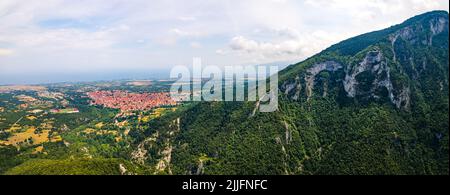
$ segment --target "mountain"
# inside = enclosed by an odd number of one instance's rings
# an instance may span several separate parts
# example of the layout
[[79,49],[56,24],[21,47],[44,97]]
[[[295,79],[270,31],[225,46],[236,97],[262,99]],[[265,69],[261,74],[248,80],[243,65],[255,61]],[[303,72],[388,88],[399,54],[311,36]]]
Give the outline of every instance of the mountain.
[[444,11],[434,11],[413,17],[401,24],[382,30],[361,35],[341,42],[304,61],[290,66],[279,73],[279,111],[268,113],[253,112],[260,103],[250,102],[203,102],[149,122],[150,128],[144,131],[133,131],[129,134],[136,139],[135,150],[130,154],[133,161],[157,168],[155,174],[378,174],[449,174],[448,142],[449,84],[448,78],[449,72],[448,13]]

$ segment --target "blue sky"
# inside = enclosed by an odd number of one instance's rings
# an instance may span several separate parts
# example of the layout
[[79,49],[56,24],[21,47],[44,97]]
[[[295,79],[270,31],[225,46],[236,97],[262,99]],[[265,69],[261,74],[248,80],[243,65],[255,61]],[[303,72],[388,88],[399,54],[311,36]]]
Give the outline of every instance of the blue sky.
[[191,65],[193,57],[202,57],[203,61],[210,65],[234,65],[261,64],[275,62],[294,62],[302,60],[341,40],[366,32],[384,28],[399,23],[412,16],[432,10],[448,10],[448,1],[440,0],[308,0],[301,1],[297,0],[192,0],[188,1],[178,0],[44,0],[34,1],[16,0],[0,0],[0,84],[9,82],[5,80],[16,75],[48,75],[60,73],[69,73],[78,74],[113,71],[168,70],[175,65]]

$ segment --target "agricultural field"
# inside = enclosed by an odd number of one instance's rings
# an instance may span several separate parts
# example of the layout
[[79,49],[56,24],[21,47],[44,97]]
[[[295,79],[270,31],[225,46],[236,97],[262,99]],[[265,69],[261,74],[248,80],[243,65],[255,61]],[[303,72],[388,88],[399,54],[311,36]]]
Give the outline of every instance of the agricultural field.
[[[130,134],[134,135],[144,129],[148,128],[148,122],[167,114],[174,112],[181,106],[162,98],[169,88],[168,81],[113,81],[109,82],[77,83],[54,84],[39,86],[0,86],[0,156],[0,175],[26,162],[44,162],[39,159],[49,159],[61,161],[83,159],[101,159],[118,158],[129,162],[131,150],[129,146],[135,142],[134,138]],[[144,109],[134,109],[130,110],[120,109],[120,105],[116,108],[92,103],[93,99],[89,97],[88,93],[95,93],[100,91],[114,91],[121,94],[133,94],[132,98],[141,94],[145,94],[146,100],[150,102],[155,106],[149,106]]]

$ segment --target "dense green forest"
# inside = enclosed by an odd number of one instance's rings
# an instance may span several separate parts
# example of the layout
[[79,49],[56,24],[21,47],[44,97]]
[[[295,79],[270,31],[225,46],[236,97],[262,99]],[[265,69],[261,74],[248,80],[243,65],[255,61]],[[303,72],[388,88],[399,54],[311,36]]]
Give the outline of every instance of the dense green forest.
[[147,173],[145,169],[137,165],[131,164],[131,163],[121,159],[88,159],[66,160],[57,160],[39,159],[34,160],[30,160],[24,163],[9,170],[4,174],[9,175],[122,175],[130,175],[145,174]]
[[[378,174],[449,174],[448,87],[448,13],[444,11],[435,11],[414,17],[401,24],[379,31],[366,34],[341,42],[302,62],[292,65],[280,72],[279,112],[252,114],[257,102],[204,102],[190,108],[183,112],[173,114],[150,122],[150,129],[132,134],[136,139],[135,145],[140,144],[148,151],[144,164],[155,165],[159,159],[164,158],[164,149],[171,148],[171,159],[160,173],[185,174]],[[315,69],[319,69],[317,74],[313,73]]]

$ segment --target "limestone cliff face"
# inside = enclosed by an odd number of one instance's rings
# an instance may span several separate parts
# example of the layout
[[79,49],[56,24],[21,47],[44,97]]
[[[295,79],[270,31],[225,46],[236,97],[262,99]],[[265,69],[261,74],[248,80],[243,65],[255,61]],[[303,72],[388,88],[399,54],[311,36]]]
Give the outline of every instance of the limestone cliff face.
[[[376,49],[366,53],[364,59],[359,63],[353,66],[347,65],[345,67],[345,73],[344,77],[340,79],[347,96],[353,98],[379,99],[381,96],[386,95],[395,106],[399,108],[409,108],[410,98],[410,91],[409,87],[394,89],[391,79],[390,70],[388,63],[382,52],[378,49]],[[316,86],[316,78],[319,73],[324,72],[333,73],[344,68],[344,66],[337,62],[333,61],[327,61],[315,64],[306,70],[303,82],[305,87],[303,93],[309,101],[314,95],[314,89]],[[286,95],[292,94],[291,95],[292,100],[297,100],[302,92],[302,81],[298,75],[294,81],[295,82],[285,82],[281,87]],[[328,85],[323,85],[322,96],[326,96],[327,89]],[[359,77],[364,74],[370,79],[366,79]],[[387,92],[387,94],[382,94],[383,90]]]
[[328,71],[333,72],[343,67],[340,64],[333,61],[328,61],[326,62],[325,62],[313,65],[312,67],[307,70],[307,76],[305,77],[306,87],[306,93],[308,100],[310,99],[313,93],[313,87],[314,89],[316,75],[323,71]]
[[430,19],[426,22],[404,27],[394,33],[390,35],[389,39],[394,47],[396,41],[400,38],[412,44],[432,45],[434,36],[438,35],[448,29],[448,18],[442,17],[435,17]]
[[[359,95],[363,95],[368,94],[373,96],[374,91],[379,87],[385,87],[390,92],[389,95],[392,96],[392,84],[390,80],[389,68],[386,62],[383,58],[382,54],[379,50],[375,50],[367,53],[363,61],[356,66],[352,67],[348,67],[345,77],[345,79],[343,82],[345,91],[349,97],[354,97],[358,94]],[[357,76],[364,72],[368,72],[373,75],[375,79],[370,83],[371,87],[367,90],[358,88],[359,83],[357,79]]]
[[[302,67],[295,76],[295,80],[291,78],[283,81],[280,87],[281,91],[289,98],[296,101],[303,99],[308,101],[315,97],[326,97],[330,90],[336,89],[345,92],[345,96],[350,99],[368,101],[388,101],[397,108],[408,110],[411,104],[411,92],[413,87],[421,88],[421,84],[415,82],[426,75],[425,70],[430,66],[435,68],[435,58],[439,58],[428,52],[435,48],[448,49],[448,39],[442,38],[448,36],[448,13],[437,12],[409,20],[403,24],[345,41],[332,47],[317,55],[295,66]],[[438,84],[448,86],[448,78]],[[322,73],[335,76],[320,77]],[[350,43],[356,47],[349,47]],[[445,67],[437,67],[447,69]]]
[[[375,49],[377,50],[367,52],[367,53],[363,61],[358,64],[357,66],[348,68],[343,82],[344,88],[347,93],[349,97],[361,96],[365,96],[367,98],[379,99],[383,94],[380,94],[380,92],[386,90],[389,100],[398,108],[409,108],[410,100],[410,91],[409,86],[403,87],[405,88],[394,89],[393,85],[391,80],[390,69],[388,65],[387,60],[379,49]],[[358,76],[363,73],[369,73],[373,79],[367,83],[363,84],[357,80]],[[363,87],[360,85],[367,85],[370,87]]]

